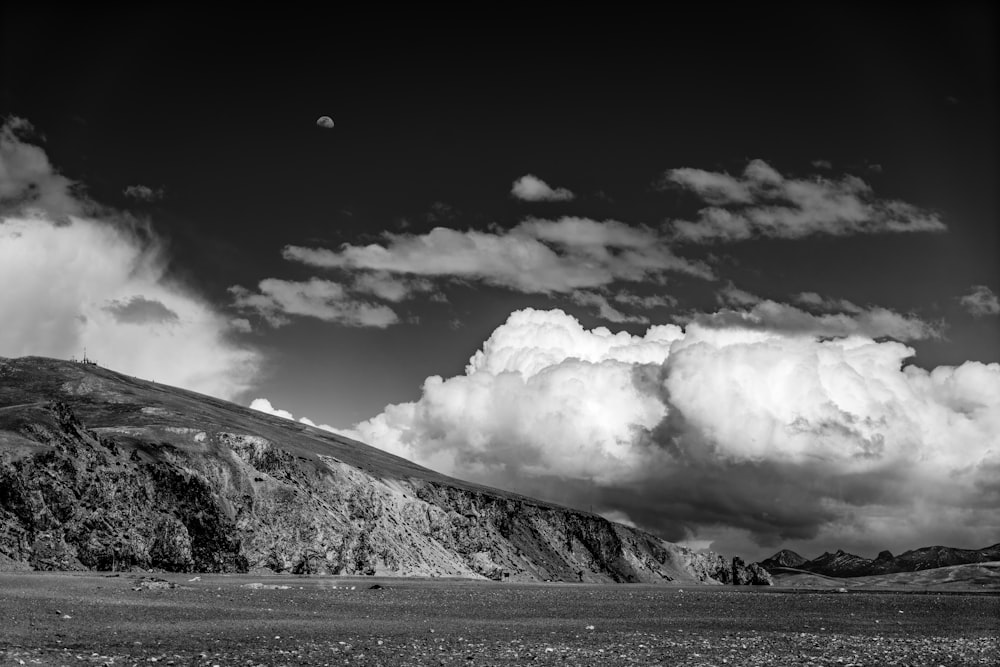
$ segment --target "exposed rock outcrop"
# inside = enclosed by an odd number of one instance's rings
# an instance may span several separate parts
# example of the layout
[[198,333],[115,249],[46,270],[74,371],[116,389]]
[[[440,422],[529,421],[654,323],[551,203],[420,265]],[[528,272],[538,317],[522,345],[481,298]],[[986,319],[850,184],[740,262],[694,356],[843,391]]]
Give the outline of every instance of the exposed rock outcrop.
[[736,585],[773,585],[773,580],[770,574],[758,563],[753,563],[748,565],[738,556],[733,558],[732,563],[732,583]]
[[795,552],[787,549],[782,549],[769,558],[759,563],[766,570],[770,571],[774,568],[799,568],[802,564],[807,562],[807,559]]
[[98,367],[34,358],[0,361],[0,564],[29,564],[36,569],[71,569],[239,572],[269,570],[278,572],[476,577],[501,580],[548,580],[600,582],[763,583],[761,573],[712,553],[700,554],[601,517],[449,478],[365,445],[325,432],[218,400],[124,376]]

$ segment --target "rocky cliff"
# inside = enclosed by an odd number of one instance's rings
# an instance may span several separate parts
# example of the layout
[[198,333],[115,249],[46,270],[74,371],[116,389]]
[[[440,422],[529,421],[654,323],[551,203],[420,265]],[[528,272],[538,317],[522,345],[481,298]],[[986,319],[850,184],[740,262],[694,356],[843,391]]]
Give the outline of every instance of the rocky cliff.
[[713,554],[696,553],[637,530],[589,514],[453,479],[354,441],[216,399],[122,375],[96,366],[40,358],[0,359],[0,568],[71,569],[241,572],[267,570],[272,572],[476,577],[496,579],[606,582],[771,583],[765,570]]

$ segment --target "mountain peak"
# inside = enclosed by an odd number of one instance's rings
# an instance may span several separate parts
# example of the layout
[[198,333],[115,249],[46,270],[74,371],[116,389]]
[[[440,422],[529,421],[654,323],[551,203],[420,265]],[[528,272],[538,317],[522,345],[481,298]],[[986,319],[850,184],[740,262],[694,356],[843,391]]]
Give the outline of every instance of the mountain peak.
[[760,563],[763,568],[769,571],[775,568],[797,568],[807,561],[804,557],[793,551],[786,549],[782,549]]

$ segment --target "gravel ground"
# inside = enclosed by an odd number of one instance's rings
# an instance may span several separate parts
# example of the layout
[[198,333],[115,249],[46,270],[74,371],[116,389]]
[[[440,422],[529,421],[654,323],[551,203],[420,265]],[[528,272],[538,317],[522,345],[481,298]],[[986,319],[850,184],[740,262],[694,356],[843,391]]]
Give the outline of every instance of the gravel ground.
[[166,582],[134,575],[0,573],[0,664],[103,665],[535,665],[1000,665],[1000,594],[849,592],[706,587],[602,586],[561,584],[515,585],[465,581],[229,576],[162,575]]

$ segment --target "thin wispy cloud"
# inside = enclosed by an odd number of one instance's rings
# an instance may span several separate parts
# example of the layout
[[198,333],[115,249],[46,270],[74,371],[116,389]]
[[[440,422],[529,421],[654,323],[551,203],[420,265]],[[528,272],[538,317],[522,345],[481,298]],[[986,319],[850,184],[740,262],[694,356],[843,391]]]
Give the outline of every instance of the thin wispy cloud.
[[825,312],[835,312],[859,313],[863,310],[851,301],[844,299],[836,299],[828,297],[824,297],[815,292],[803,292],[794,296],[793,300],[810,310]]
[[120,323],[142,324],[153,323],[158,324],[179,322],[179,315],[159,301],[154,299],[149,299],[141,295],[135,295],[129,299],[119,300],[110,300],[103,308],[113,315]]
[[511,196],[524,201],[537,202],[545,201],[550,202],[574,200],[575,196],[573,192],[565,188],[553,188],[544,181],[531,174],[526,174],[512,183]]
[[706,243],[724,241],[739,241],[757,237],[798,238],[819,234],[841,236],[860,234],[945,231],[946,227],[938,215],[902,201],[878,198],[869,184],[856,176],[846,175],[838,179],[822,177],[805,178],[787,178],[762,160],[752,160],[739,176],[690,168],[672,169],[663,176],[662,187],[677,187],[692,192],[710,206],[700,210],[696,220],[673,220],[672,225],[675,239],[682,242]]
[[649,323],[649,318],[642,315],[631,315],[624,313],[616,308],[609,302],[608,297],[600,293],[584,291],[576,291],[569,295],[571,301],[578,305],[595,308],[599,317],[607,321],[615,323]]
[[702,326],[721,329],[736,328],[779,332],[789,335],[821,336],[828,337],[862,336],[872,338],[888,337],[901,341],[911,341],[942,338],[945,325],[941,322],[929,322],[913,314],[903,314],[878,306],[864,308],[844,299],[825,298],[815,293],[807,292],[796,295],[795,299],[802,307],[762,298],[730,285],[717,292],[717,299],[726,307],[713,313],[699,313],[675,319],[693,321]]
[[996,315],[1000,314],[1000,300],[996,294],[986,285],[974,285],[969,294],[962,296],[959,300],[962,306],[971,314],[975,317],[980,317]]
[[305,281],[291,281],[270,278],[260,281],[255,292],[241,286],[233,286],[229,288],[237,308],[257,313],[274,328],[289,324],[292,316],[312,318],[347,326],[385,328],[400,321],[397,315],[389,306],[360,299],[343,285],[337,282],[315,278]]
[[397,276],[383,271],[356,274],[351,288],[355,293],[368,294],[389,302],[398,303],[411,298],[417,294],[432,294],[436,291],[432,281],[425,279],[417,279]]
[[336,250],[287,245],[282,253],[286,259],[325,269],[360,270],[415,276],[472,280],[527,293],[566,293],[605,286],[617,281],[654,281],[671,272],[709,279],[714,275],[705,263],[678,257],[661,234],[652,228],[630,226],[614,220],[602,221],[567,217],[556,220],[526,220],[510,230],[494,229],[488,231],[468,230],[462,231],[440,227],[421,235],[385,233],[381,244],[360,245],[345,244]]
[[678,304],[678,298],[668,294],[638,295],[623,290],[614,294],[613,299],[615,302],[638,308],[648,310],[656,308],[672,308]]

